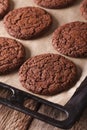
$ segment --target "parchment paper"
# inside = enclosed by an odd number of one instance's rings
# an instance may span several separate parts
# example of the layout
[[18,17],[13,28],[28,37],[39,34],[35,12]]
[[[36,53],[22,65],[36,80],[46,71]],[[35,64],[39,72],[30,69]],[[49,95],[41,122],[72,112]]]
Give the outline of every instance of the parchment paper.
[[[53,23],[52,27],[49,31],[39,38],[38,39],[30,40],[24,41],[26,40],[19,40],[24,46],[26,48],[27,58],[30,57],[40,54],[51,52],[49,53],[57,53],[58,55],[58,52],[53,49],[51,42],[52,44],[52,34],[55,29],[59,26],[69,22],[76,21],[85,21],[83,17],[81,16],[80,9],[80,4],[82,0],[78,0],[76,4],[71,7],[64,9],[44,9],[47,10],[53,17]],[[87,59],[72,58],[68,57],[71,60],[77,65],[81,74],[79,81],[77,82],[75,86],[66,92],[61,93],[54,96],[44,96],[36,95],[52,102],[57,103],[64,105],[70,98],[72,96],[76,89],[80,84],[87,74]],[[20,89],[28,92],[27,90],[23,88],[19,81],[18,72],[17,70],[16,72],[8,74],[4,76],[0,76],[0,81],[8,84],[14,86],[12,87],[16,87]],[[11,8],[13,9],[21,7],[30,6],[38,6],[32,1],[34,0],[10,0],[11,4]],[[6,31],[3,24],[3,21],[0,21],[0,36],[2,36],[12,38]]]

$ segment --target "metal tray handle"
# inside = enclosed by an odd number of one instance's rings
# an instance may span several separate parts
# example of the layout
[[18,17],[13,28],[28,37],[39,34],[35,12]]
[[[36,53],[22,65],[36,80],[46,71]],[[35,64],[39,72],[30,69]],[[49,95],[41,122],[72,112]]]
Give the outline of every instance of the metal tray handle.
[[[71,98],[65,105],[66,106],[62,106],[58,104],[53,103],[38,97],[23,91],[15,88],[6,84],[0,82],[0,88],[3,88],[8,90],[12,93],[11,97],[6,99],[7,98],[0,97],[0,103],[7,106],[11,108],[19,111],[26,114],[36,118],[52,125],[60,128],[67,129],[71,128],[75,122],[79,119],[82,113],[86,107],[87,105],[87,76],[85,79],[78,88],[74,94]],[[60,112],[64,112],[67,116],[67,118],[65,120],[61,121],[57,120],[45,115],[33,110],[29,109],[24,106],[24,102],[28,99],[32,99],[36,101],[36,102],[40,104],[44,104],[49,106],[60,111]]]

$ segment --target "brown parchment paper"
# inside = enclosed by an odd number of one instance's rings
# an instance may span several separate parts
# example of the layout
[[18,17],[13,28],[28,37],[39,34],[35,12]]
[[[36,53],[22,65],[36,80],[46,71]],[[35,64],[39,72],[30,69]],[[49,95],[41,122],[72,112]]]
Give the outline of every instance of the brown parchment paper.
[[[23,40],[19,40],[24,46],[26,48],[27,58],[30,57],[40,54],[51,52],[49,53],[59,53],[53,49],[51,42],[52,44],[52,34],[55,29],[59,26],[69,22],[76,21],[85,21],[83,17],[81,16],[80,9],[80,5],[82,0],[77,0],[76,4],[71,7],[63,9],[47,9],[43,8],[46,10],[52,15],[53,19],[53,24],[49,31],[39,38],[32,40],[26,40],[28,41]],[[59,104],[63,105],[68,101],[75,91],[76,89],[80,84],[87,74],[87,59],[72,58],[68,57],[71,60],[78,66],[79,71],[81,74],[80,78],[76,84],[75,86],[66,92],[61,93],[54,96],[44,96],[36,95],[55,103],[59,103]],[[1,74],[0,79],[0,81],[8,84],[20,89],[29,92],[24,88],[22,87],[19,81],[18,72],[18,71],[2,76]],[[20,7],[31,6],[38,6],[32,1],[34,0],[10,0],[12,10]],[[0,22],[0,36],[2,36],[12,38],[6,31],[3,24],[3,20],[1,21]]]

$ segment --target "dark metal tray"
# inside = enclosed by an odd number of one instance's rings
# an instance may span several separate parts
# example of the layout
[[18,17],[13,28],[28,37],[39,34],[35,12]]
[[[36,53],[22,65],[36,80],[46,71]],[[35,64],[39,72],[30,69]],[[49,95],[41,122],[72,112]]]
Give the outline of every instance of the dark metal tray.
[[[76,91],[69,101],[63,106],[48,101],[33,95],[34,94],[30,94],[21,90],[20,90],[8,85],[1,82],[0,83],[0,87],[1,89],[5,89],[9,91],[10,93],[11,91],[11,96],[9,98],[1,97],[0,98],[0,103],[7,106],[11,108],[19,111],[26,114],[43,121],[57,127],[65,129],[71,128],[75,122],[79,119],[82,113],[86,107],[87,105],[87,77],[86,77],[79,87],[78,87]],[[33,110],[29,109],[24,106],[24,102],[28,99],[32,99],[36,101],[36,102],[40,104],[44,104],[53,108],[53,109],[57,109],[57,110],[66,114],[67,118],[61,121],[50,117]]]

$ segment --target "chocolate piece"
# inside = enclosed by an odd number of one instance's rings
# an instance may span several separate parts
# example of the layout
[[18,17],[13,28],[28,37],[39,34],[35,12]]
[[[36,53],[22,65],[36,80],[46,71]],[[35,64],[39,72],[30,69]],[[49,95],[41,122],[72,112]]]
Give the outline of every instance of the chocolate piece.
[[23,86],[24,87],[28,90],[34,93],[45,95],[53,95],[68,89],[72,87],[76,81],[77,79],[77,71],[76,66],[72,62],[65,58],[57,54],[53,54],[49,53],[48,54],[44,54],[33,57],[28,59],[21,67],[19,71],[19,75],[20,81]]
[[87,0],[83,0],[82,4],[81,2],[81,8],[80,6],[81,12],[82,14],[85,19],[87,20]]
[[5,26],[7,30],[10,35],[16,38],[23,39],[28,39],[36,37],[40,35],[45,31],[46,31],[51,24],[52,23],[52,19],[50,15],[44,10],[37,7],[26,7],[22,8],[16,9],[10,12],[5,16],[4,21]]
[[82,22],[76,21],[78,22],[72,22],[59,27],[58,30],[57,28],[53,35],[53,38],[52,43],[55,49],[60,53],[68,56],[75,57],[87,57],[87,23],[83,22]]
[[0,74],[5,74],[11,71],[13,71],[19,67],[20,67],[20,66],[24,61],[25,55],[25,51],[23,45],[17,41],[9,38],[0,37]]
[[0,19],[8,12],[9,8],[9,0],[0,0]]
[[54,9],[58,8],[62,8],[67,7],[71,5],[76,1],[72,0],[34,0],[35,3],[43,7],[48,8],[54,8]]

